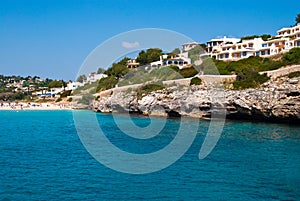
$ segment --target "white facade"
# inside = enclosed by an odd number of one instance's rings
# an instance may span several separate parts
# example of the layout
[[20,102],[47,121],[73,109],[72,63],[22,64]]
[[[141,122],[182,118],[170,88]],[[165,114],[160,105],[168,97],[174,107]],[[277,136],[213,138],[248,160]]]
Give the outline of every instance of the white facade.
[[100,74],[92,73],[87,77],[87,81],[86,82],[90,83],[95,82],[103,78],[107,77],[107,75],[105,74],[100,73],[102,74]]
[[186,52],[187,53],[182,53],[178,55],[175,56],[177,57],[167,58],[167,55],[163,55],[161,56],[159,61],[152,62],[151,61],[150,66],[146,67],[146,70],[168,66],[174,65],[179,67],[181,69],[189,66],[190,64],[191,66],[191,60],[192,59],[188,58],[188,53]]
[[247,40],[243,40],[235,38],[226,38],[226,37],[219,39],[213,39],[207,42],[207,54],[212,57],[214,57],[218,60],[230,61],[234,60],[238,60],[250,57],[251,56],[256,56],[267,57],[286,52],[295,47],[300,47],[300,24],[290,28],[284,28],[279,30],[277,37],[273,37],[265,42],[261,37]]
[[140,63],[135,60],[137,59],[131,59],[127,61],[127,68],[136,68],[140,66]]
[[186,43],[182,45],[182,51],[185,52],[189,51],[190,50],[199,45],[201,45],[199,43],[195,42],[188,42],[190,43]]
[[67,85],[66,90],[74,90],[81,86],[85,85],[84,84],[79,82],[69,82]]
[[292,48],[295,47],[300,47],[300,23],[298,23],[298,24],[292,27],[288,28],[283,28],[277,31],[277,37],[286,38],[290,39],[288,40],[286,40],[285,46],[287,50]]
[[180,69],[185,68],[191,65],[191,60],[190,58],[180,57],[173,57],[175,58],[171,58],[163,61],[163,66],[170,66],[172,65],[180,67],[178,68]]

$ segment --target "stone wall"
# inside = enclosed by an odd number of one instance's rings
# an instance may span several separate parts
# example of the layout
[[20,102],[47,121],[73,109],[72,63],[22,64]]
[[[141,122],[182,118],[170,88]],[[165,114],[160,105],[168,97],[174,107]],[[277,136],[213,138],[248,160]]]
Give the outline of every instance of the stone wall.
[[287,75],[290,73],[300,71],[300,65],[293,65],[293,66],[281,68],[276,70],[271,71],[267,71],[261,72],[259,73],[262,74],[266,73],[267,75],[272,77],[273,78],[277,78],[282,76]]

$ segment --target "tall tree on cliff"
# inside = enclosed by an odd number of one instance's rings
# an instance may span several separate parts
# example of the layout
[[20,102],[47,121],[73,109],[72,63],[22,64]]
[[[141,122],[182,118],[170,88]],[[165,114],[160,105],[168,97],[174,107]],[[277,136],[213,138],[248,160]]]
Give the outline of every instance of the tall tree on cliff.
[[296,19],[296,24],[300,23],[300,13],[298,13]]

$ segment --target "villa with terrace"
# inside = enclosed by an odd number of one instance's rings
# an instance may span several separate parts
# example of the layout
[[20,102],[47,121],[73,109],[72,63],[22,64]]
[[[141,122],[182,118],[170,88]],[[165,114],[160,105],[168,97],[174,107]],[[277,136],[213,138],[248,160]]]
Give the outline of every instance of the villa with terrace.
[[150,69],[163,67],[168,66],[172,66],[172,65],[180,67],[178,68],[180,69],[185,68],[190,66],[191,64],[191,60],[192,59],[188,58],[188,53],[186,52],[187,53],[182,53],[170,58],[168,58],[168,55],[163,55],[161,56],[159,61],[151,62],[147,69],[149,70]]
[[231,61],[247,58],[251,56],[255,56],[268,57],[276,55],[280,53],[284,53],[295,47],[300,47],[300,24],[298,24],[289,28],[283,28],[277,31],[277,36],[264,40],[260,37],[249,39],[227,38],[227,37],[215,39],[208,41],[206,50],[208,55],[218,60]]

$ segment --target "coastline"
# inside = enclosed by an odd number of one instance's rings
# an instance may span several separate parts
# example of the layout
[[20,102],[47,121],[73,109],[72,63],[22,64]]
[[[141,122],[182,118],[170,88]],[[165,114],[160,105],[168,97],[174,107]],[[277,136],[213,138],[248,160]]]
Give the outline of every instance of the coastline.
[[[272,76],[270,80],[259,87],[242,90],[235,90],[225,89],[224,92],[222,102],[215,102],[211,100],[207,85],[192,86],[184,88],[175,86],[160,90],[151,92],[138,99],[134,92],[129,93],[125,91],[117,91],[117,93],[107,93],[103,92],[98,100],[93,101],[92,107],[95,112],[107,113],[114,112],[126,112],[150,116],[179,117],[189,117],[201,119],[210,119],[212,112],[216,112],[216,109],[226,110],[226,119],[239,120],[243,120],[259,122],[268,122],[294,124],[299,124],[300,120],[300,94],[299,90],[300,84],[300,77],[290,78],[286,75]],[[211,107],[217,103],[218,107],[213,108]]]
[[2,103],[0,106],[0,111],[23,111],[21,110],[28,111],[45,111],[50,110],[48,111],[57,110],[73,110],[71,106],[68,104],[64,104],[46,103],[38,103],[30,102],[28,103],[20,102],[18,103]]

